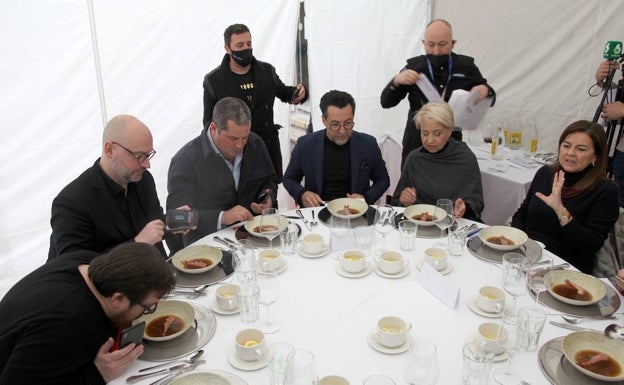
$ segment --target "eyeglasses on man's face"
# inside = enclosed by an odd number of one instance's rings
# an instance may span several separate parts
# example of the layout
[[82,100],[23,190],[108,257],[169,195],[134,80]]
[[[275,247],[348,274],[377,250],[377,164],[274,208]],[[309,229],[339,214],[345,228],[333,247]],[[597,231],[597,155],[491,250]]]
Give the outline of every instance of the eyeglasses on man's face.
[[147,160],[151,160],[156,153],[156,152],[153,148],[149,153],[141,152],[134,152],[127,148],[117,142],[112,141],[112,143],[119,146],[136,159],[139,164],[141,164]]
[[158,302],[157,302],[150,306],[149,306],[142,304],[139,303],[138,305],[143,308],[143,313],[144,315],[153,314],[156,310],[158,306]]
[[328,126],[329,130],[334,132],[338,131],[341,127],[344,128],[345,131],[349,131],[353,129],[355,124],[354,121],[348,120],[347,121],[341,122],[335,121],[331,121]]

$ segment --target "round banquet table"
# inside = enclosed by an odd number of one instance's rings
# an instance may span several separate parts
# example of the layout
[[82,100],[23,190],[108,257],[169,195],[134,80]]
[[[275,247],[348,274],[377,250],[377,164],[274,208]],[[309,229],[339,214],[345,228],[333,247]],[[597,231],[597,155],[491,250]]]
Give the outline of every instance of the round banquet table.
[[[419,284],[419,271],[416,267],[425,249],[435,243],[446,242],[446,238],[429,239],[417,238],[415,249],[402,253],[409,261],[411,271],[407,276],[395,279],[384,278],[373,271],[363,278],[346,278],[335,272],[336,262],[332,257],[341,251],[333,251],[321,258],[306,258],[298,254],[286,256],[287,268],[278,275],[281,292],[279,300],[271,306],[271,317],[281,323],[281,329],[275,333],[266,335],[267,343],[282,341],[292,344],[296,349],[308,349],[314,354],[317,373],[321,377],[334,374],[346,377],[352,385],[363,383],[364,379],[373,374],[386,374],[398,384],[405,384],[403,373],[407,353],[397,354],[383,354],[369,346],[367,339],[379,318],[389,315],[399,316],[412,324],[410,335],[413,339],[431,340],[436,346],[439,369],[439,384],[462,384],[462,346],[475,335],[478,325],[484,322],[500,322],[500,318],[486,318],[471,311],[467,304],[482,285],[501,286],[502,271],[499,265],[473,256],[466,248],[462,257],[448,257],[453,269],[446,277],[461,290],[456,308],[450,308]],[[236,374],[251,385],[269,384],[267,368],[245,372],[229,365],[227,356],[234,347],[234,337],[239,330],[255,326],[241,323],[239,314],[227,315],[215,314],[217,319],[216,333],[203,348],[205,362],[197,370],[223,370]],[[514,355],[511,367],[530,385],[549,384],[539,365],[537,352],[522,352]],[[550,320],[563,322],[558,311],[545,308],[548,314],[540,345],[554,338],[568,334],[572,331],[551,325]],[[235,239],[234,226],[205,237],[195,243],[224,247],[213,239],[214,235]],[[329,243],[330,229],[320,221],[309,231],[301,220],[289,220],[300,225],[303,235],[310,232],[322,233]],[[582,326],[601,330],[610,323],[622,323],[622,317],[618,310],[618,320],[588,319],[583,321]],[[126,373],[111,384],[124,384],[127,377],[155,363],[137,360]],[[217,284],[206,289],[206,295],[190,300],[180,297],[170,298],[195,302],[209,307],[215,295]],[[397,230],[387,235],[386,248],[400,251]],[[534,299],[528,293],[518,298],[518,308],[534,304]],[[381,236],[374,232],[373,251],[381,245]],[[309,221],[312,209],[302,209],[303,214]],[[260,318],[266,317],[266,309],[260,304]],[[507,361],[493,363],[493,368],[505,366]],[[459,226],[473,223],[463,219],[458,219]],[[154,381],[153,377],[138,383],[148,384]],[[551,254],[555,264],[563,261]],[[274,245],[279,245],[279,238],[275,238]],[[320,208],[315,208],[317,220]],[[281,215],[296,215],[289,211]],[[497,383],[490,377],[489,384]]]

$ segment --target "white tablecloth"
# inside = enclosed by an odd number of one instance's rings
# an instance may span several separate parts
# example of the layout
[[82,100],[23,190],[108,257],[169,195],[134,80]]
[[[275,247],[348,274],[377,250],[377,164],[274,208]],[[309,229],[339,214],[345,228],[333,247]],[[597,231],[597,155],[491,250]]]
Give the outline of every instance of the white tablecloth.
[[[399,279],[386,279],[373,272],[363,278],[351,279],[338,275],[335,270],[336,263],[331,254],[317,259],[308,259],[296,254],[287,257],[288,268],[280,274],[281,297],[271,308],[272,318],[281,322],[281,331],[267,335],[267,343],[282,341],[292,344],[296,348],[307,349],[314,353],[317,371],[320,377],[335,374],[346,377],[352,385],[362,384],[364,379],[373,374],[384,374],[392,377],[397,384],[405,384],[403,373],[406,354],[390,355],[381,353],[368,346],[367,337],[374,328],[378,319],[387,315],[396,315],[412,323],[411,337],[433,341],[437,347],[440,372],[439,385],[460,384],[462,373],[462,347],[475,333],[479,324],[497,319],[485,318],[474,313],[468,308],[467,303],[482,285],[500,285],[501,271],[498,265],[476,258],[466,251],[463,256],[449,258],[454,270],[446,277],[461,289],[459,304],[455,310],[447,307],[419,284],[419,273],[415,266],[418,259],[422,257],[424,249],[445,239],[418,239],[414,250],[404,254],[410,261],[411,274]],[[226,316],[217,314],[216,334],[203,348],[206,361],[199,369],[218,369],[235,373],[251,385],[268,384],[268,369],[246,372],[234,368],[228,363],[227,355],[234,346],[234,338],[237,332],[250,326],[241,323],[238,314]],[[549,384],[539,368],[536,352],[516,354],[512,366],[531,385]],[[571,332],[546,323],[540,343]],[[154,364],[138,360],[115,384],[125,384],[125,378],[142,368]],[[585,320],[583,325],[600,329],[614,321],[600,320]],[[387,248],[398,249],[398,233],[394,231],[388,235],[386,242]],[[210,287],[205,295],[194,301],[208,306],[217,287]],[[320,222],[311,229],[329,238],[329,228]],[[533,304],[534,300],[527,294],[519,298],[518,306]],[[221,247],[210,235],[197,242]],[[226,229],[216,234],[234,239],[234,229]],[[546,309],[550,314],[548,320],[562,321],[555,310]],[[379,246],[381,239],[376,233],[373,247]],[[303,209],[305,217],[311,218],[310,209]],[[304,233],[309,232],[300,221],[293,221],[300,224]],[[498,362],[493,367],[503,367],[507,362]],[[261,307],[261,317],[266,316],[266,310]],[[153,378],[139,383],[146,384],[153,382]],[[469,223],[461,218],[460,225]],[[559,258],[554,257],[555,263],[560,262]]]

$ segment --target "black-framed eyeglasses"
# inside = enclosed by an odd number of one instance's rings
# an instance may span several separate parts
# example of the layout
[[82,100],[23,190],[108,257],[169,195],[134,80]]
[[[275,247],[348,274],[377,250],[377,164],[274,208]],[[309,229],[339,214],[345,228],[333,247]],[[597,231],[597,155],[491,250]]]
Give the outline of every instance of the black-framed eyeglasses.
[[344,128],[345,131],[349,131],[353,129],[356,122],[349,120],[344,122],[333,121],[328,125],[328,129],[334,132],[338,131],[341,127]]
[[134,152],[122,145],[117,142],[113,141],[112,143],[116,145],[117,145],[123,149],[136,159],[139,164],[141,164],[147,160],[151,160],[156,153],[156,152],[153,148],[149,153],[141,152]]
[[139,303],[138,305],[143,308],[143,313],[144,315],[153,314],[156,310],[158,306],[158,302],[157,302],[150,306],[147,306]]

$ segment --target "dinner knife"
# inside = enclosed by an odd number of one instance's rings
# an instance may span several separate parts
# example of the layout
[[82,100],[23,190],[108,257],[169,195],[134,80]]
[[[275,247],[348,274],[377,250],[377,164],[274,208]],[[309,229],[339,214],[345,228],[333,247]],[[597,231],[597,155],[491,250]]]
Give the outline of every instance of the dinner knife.
[[578,331],[593,331],[602,333],[602,331],[597,330],[589,328],[585,328],[569,324],[553,321],[549,321],[552,325],[571,330]]

